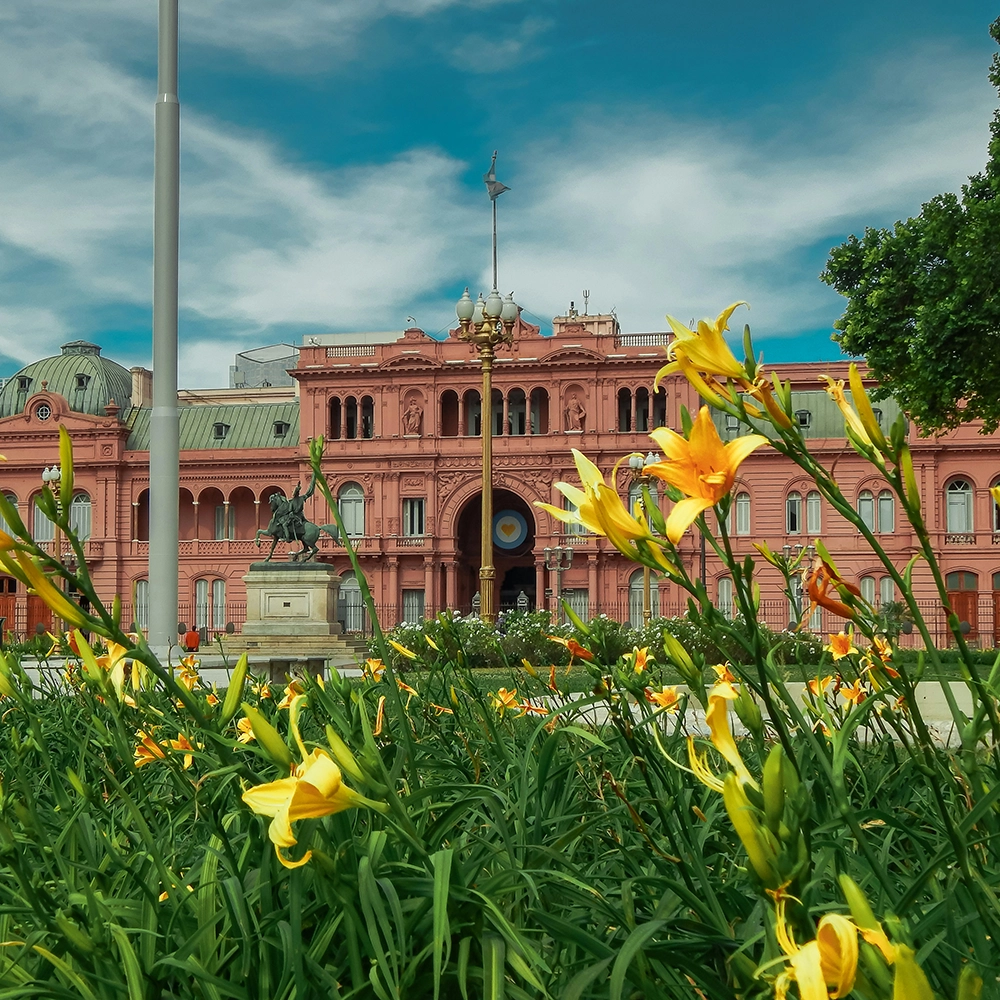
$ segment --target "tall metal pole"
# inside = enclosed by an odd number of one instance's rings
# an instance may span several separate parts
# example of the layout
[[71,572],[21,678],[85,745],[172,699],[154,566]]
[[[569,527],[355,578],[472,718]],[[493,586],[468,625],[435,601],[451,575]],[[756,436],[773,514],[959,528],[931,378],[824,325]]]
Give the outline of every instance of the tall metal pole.
[[493,560],[493,518],[492,431],[492,384],[491,377],[494,352],[492,343],[488,342],[480,345],[480,356],[482,368],[482,417],[481,422],[482,444],[482,495],[480,589],[481,602],[480,615],[483,622],[493,625],[496,618],[495,581],[496,572]]
[[492,200],[492,284],[493,290],[498,290],[498,266],[497,243],[497,201],[494,197]]
[[177,640],[178,590],[178,561],[179,431],[177,395],[179,172],[179,103],[177,93],[177,48],[178,0],[159,0],[158,51],[158,90],[154,120],[154,252],[153,275],[153,402],[150,430],[149,644],[162,657]]

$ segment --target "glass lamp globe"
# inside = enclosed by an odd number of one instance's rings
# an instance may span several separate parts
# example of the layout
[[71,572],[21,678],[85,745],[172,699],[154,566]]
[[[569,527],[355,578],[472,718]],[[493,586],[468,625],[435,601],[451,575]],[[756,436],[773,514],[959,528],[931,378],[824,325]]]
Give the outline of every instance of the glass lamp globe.
[[484,316],[490,320],[496,320],[500,318],[503,306],[503,300],[495,288],[487,296],[484,306]]
[[504,296],[500,317],[501,321],[506,324],[512,324],[517,320],[518,314],[518,307],[513,298],[513,293]]
[[474,311],[472,319],[472,322],[477,325],[483,323],[485,303],[481,292],[474,306]]
[[472,319],[475,311],[475,305],[471,299],[468,287],[466,287],[465,291],[456,305],[456,315],[461,322],[467,322]]

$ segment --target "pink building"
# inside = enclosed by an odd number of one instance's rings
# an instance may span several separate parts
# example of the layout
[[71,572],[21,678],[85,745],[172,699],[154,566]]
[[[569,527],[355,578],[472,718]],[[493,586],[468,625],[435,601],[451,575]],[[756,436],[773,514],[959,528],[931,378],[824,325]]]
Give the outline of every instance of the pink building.
[[[439,342],[412,328],[397,337],[320,335],[300,347],[293,386],[185,391],[181,398],[180,621],[211,630],[242,621],[245,605],[242,575],[262,554],[251,539],[268,522],[268,495],[308,481],[307,441],[322,433],[328,440],[325,470],[385,621],[410,620],[447,608],[471,610],[479,583],[482,400],[479,362],[468,346],[453,337]],[[642,575],[601,538],[570,532],[533,506],[535,501],[562,502],[554,482],[576,479],[570,449],[578,447],[607,471],[624,454],[654,448],[646,432],[655,425],[679,426],[680,406],[694,410],[700,403],[684,379],[671,379],[655,394],[652,380],[664,361],[665,333],[622,333],[614,315],[583,316],[572,311],[553,320],[553,337],[519,320],[513,350],[501,354],[494,370],[494,393],[486,412],[495,436],[494,550],[500,605],[553,606],[557,587],[578,612],[641,619]],[[72,518],[86,540],[88,562],[103,594],[122,593],[128,615],[145,624],[147,593],[149,372],[124,369],[82,341],[17,372],[0,391],[0,485],[36,536],[54,543],[52,526],[33,505],[45,469],[58,463],[57,428],[63,422],[73,436],[77,462]],[[987,489],[1000,477],[999,439],[966,428],[941,438],[910,438],[933,537],[960,615],[983,643],[1000,638],[995,599],[1000,587],[1000,519]],[[741,469],[732,527],[738,553],[750,552],[754,540],[791,553],[821,536],[842,568],[875,603],[897,597],[858,534],[821,502],[790,462],[762,448]],[[842,418],[816,379],[820,371],[846,377],[846,365],[777,365],[780,377],[792,380],[798,418],[817,453],[836,466],[837,480],[902,566],[915,551],[915,541],[883,481],[844,443]],[[359,593],[342,547],[324,535],[320,554],[344,573],[341,616],[350,631],[366,628]],[[47,620],[45,610],[5,579],[0,614],[22,633]],[[768,621],[778,628],[787,622],[791,609],[767,566],[761,575]],[[731,606],[731,584],[709,552],[705,580],[722,608]],[[654,606],[668,614],[683,611],[684,597],[666,584],[654,589]],[[545,568],[545,548],[572,552],[572,563],[560,574]],[[700,546],[689,536],[681,547],[692,573],[701,573]],[[332,521],[317,495],[306,510],[317,523]],[[930,601],[929,575],[918,574],[920,597]],[[888,427],[898,409],[886,400],[882,416]],[[737,433],[719,413],[720,434]],[[630,477],[624,467],[618,484],[626,495]],[[816,618],[817,629],[836,624]]]

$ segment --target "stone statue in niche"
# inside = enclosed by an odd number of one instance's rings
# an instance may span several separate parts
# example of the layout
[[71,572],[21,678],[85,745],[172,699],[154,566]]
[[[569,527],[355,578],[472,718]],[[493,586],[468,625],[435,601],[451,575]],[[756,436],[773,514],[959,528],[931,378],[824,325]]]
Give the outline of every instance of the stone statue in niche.
[[579,399],[578,394],[573,393],[565,410],[567,430],[574,431],[582,431],[585,429],[586,411]]
[[417,400],[413,397],[403,414],[402,420],[402,424],[404,435],[420,435],[422,431],[423,409]]

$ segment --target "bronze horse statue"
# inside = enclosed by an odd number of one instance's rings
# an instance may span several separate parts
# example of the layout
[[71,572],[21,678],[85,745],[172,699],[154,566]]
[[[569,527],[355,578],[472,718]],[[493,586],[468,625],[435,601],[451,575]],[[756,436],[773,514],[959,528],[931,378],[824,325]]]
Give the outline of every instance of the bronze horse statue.
[[335,524],[318,525],[307,520],[303,513],[304,501],[312,494],[315,484],[314,479],[307,492],[301,496],[298,484],[291,498],[287,498],[278,493],[272,494],[268,500],[272,513],[268,528],[257,529],[254,540],[259,548],[261,535],[272,538],[271,546],[265,561],[271,561],[278,541],[302,543],[302,549],[290,554],[290,562],[314,560],[319,551],[317,543],[321,533],[326,533],[335,540],[339,539],[339,530]]

